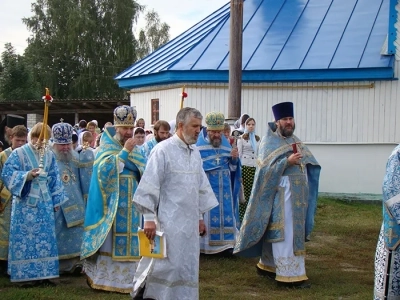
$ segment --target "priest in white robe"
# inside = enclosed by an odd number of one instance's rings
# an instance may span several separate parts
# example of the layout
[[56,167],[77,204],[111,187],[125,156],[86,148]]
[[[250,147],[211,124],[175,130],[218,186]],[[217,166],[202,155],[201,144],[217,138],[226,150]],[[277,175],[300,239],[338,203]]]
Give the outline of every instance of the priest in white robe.
[[144,231],[149,239],[153,239],[156,230],[164,232],[167,246],[167,257],[162,259],[154,259],[143,257],[140,262],[134,278],[133,299],[148,299],[167,300],[171,299],[190,300],[195,300],[199,298],[198,286],[199,274],[199,235],[207,234],[203,219],[203,214],[218,205],[217,201],[202,166],[202,162],[199,151],[193,146],[196,142],[200,132],[202,117],[201,113],[193,108],[183,108],[177,114],[177,133],[171,138],[156,146],[151,153],[144,173],[133,199],[135,205],[144,217]]

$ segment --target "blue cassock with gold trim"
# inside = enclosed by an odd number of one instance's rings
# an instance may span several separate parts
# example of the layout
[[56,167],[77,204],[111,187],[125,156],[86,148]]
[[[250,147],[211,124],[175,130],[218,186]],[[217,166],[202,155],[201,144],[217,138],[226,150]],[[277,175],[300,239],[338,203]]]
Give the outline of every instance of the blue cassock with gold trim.
[[[205,129],[203,129],[199,136],[196,146],[200,152],[203,163],[203,168],[208,178],[214,193],[219,203],[219,205],[208,212],[209,216],[206,220],[210,223],[206,225],[208,232],[208,240],[209,246],[217,246],[230,245],[232,249],[236,240],[239,218],[238,210],[241,173],[241,165],[239,159],[233,164],[231,155],[232,147],[224,136],[222,136],[221,146],[217,148],[213,147],[207,137]],[[235,172],[233,180],[231,180],[231,172]],[[234,166],[236,170],[232,170],[230,166]],[[208,250],[200,249],[203,252]]]
[[[269,242],[278,242],[284,240],[284,197],[280,193],[278,187],[282,176],[288,176],[290,181],[293,213],[293,231],[294,235],[293,248],[295,255],[301,255],[305,250],[305,242],[308,238],[313,228],[317,202],[320,170],[320,166],[308,148],[295,136],[284,138],[277,134],[275,123],[269,123],[268,129],[260,144],[256,171],[252,190],[234,251],[238,255],[250,257],[261,256],[263,239]],[[292,143],[296,143],[303,156],[301,165],[287,166],[287,157],[293,153]]]
[[[85,230],[81,250],[81,259],[94,255],[103,244],[110,230],[112,230],[113,238],[112,259],[119,260],[139,259],[137,230],[141,223],[141,216],[134,207],[132,203],[132,198],[145,167],[146,160],[141,153],[139,148],[135,147],[130,153],[114,138],[115,132],[115,127],[108,127],[102,135],[99,150],[96,156],[90,185],[85,218]],[[124,165],[123,171],[119,173],[119,164],[121,161]]]

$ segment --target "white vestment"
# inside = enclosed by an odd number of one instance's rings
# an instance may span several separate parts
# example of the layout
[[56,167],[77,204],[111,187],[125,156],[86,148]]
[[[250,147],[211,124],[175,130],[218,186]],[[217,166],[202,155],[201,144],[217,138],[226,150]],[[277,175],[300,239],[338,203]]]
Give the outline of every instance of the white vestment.
[[157,229],[165,233],[167,249],[167,258],[159,259],[142,258],[140,262],[134,278],[133,297],[137,294],[141,287],[145,286],[144,298],[150,298],[160,300],[180,299],[195,300],[199,298],[198,288],[199,268],[199,215],[218,205],[217,201],[202,166],[202,162],[199,151],[194,147],[186,145],[176,134],[171,138],[167,139],[155,147],[151,153],[145,171],[134,196],[133,201],[140,212],[144,214],[151,212],[157,217]]
[[280,187],[283,187],[285,191],[284,195],[285,195],[284,209],[285,215],[284,219],[285,221],[285,234],[284,241],[272,243],[264,242],[263,249],[264,247],[263,255],[260,259],[258,266],[261,269],[276,273],[276,280],[284,282],[295,282],[309,279],[307,278],[305,268],[305,256],[301,255],[295,256],[293,249],[293,226],[292,203],[290,186],[290,182],[288,176],[281,176]]

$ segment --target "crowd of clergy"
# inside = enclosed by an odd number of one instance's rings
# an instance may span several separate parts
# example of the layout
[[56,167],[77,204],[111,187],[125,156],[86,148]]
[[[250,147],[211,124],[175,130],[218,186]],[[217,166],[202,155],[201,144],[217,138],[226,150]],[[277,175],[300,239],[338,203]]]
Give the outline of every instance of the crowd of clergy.
[[[14,283],[23,287],[51,286],[57,283],[53,280],[63,274],[83,275],[92,289],[131,294],[134,299],[198,299],[198,254],[230,256],[236,254],[261,257],[256,269],[261,275],[271,277],[282,283],[302,287],[308,287],[304,263],[304,237],[308,234],[306,214],[315,215],[315,207],[304,203],[316,197],[318,189],[319,166],[307,148],[294,136],[293,103],[285,102],[273,108],[279,131],[271,125],[268,129],[274,136],[268,144],[256,134],[256,120],[244,113],[233,126],[226,123],[224,115],[219,112],[208,112],[204,118],[196,109],[187,108],[179,111],[175,121],[158,120],[149,131],[134,108],[123,105],[114,109],[113,122],[108,122],[100,129],[96,120],[88,121],[83,120],[74,125],[61,121],[51,127],[41,122],[28,129],[24,118],[16,115],[7,115],[0,126],[1,143],[0,162],[0,271]],[[156,230],[166,232],[168,256],[163,259],[154,259],[139,256],[138,229],[143,229],[150,240]],[[316,177],[308,199],[300,198],[308,181]],[[290,215],[285,215],[285,203],[295,203],[293,199],[302,202],[298,208],[289,207]],[[297,191],[291,179],[293,174],[297,181],[305,180]],[[280,165],[275,149],[285,149],[279,154],[287,160]],[[263,157],[262,162],[269,170],[257,166],[257,157]],[[286,226],[289,218],[291,229],[284,232],[278,225]],[[316,169],[315,173],[302,169],[306,165]],[[299,145],[300,154],[291,147],[293,143]],[[270,204],[258,203],[257,199],[268,199]],[[271,179],[269,187],[262,179],[267,177]],[[298,227],[297,216],[301,216],[303,224]],[[259,236],[254,235],[254,226],[258,226]],[[49,143],[43,143],[43,136],[49,136]],[[258,209],[269,205],[269,211]],[[292,126],[288,133],[282,129]],[[260,217],[266,220],[260,225]],[[276,157],[267,156],[273,152]]]

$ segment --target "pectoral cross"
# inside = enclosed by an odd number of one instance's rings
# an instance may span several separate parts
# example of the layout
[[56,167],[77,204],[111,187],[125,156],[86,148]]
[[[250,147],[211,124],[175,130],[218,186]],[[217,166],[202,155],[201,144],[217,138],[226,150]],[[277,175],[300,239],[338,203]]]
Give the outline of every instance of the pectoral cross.
[[216,160],[216,164],[219,165],[220,161],[220,158],[217,156],[215,160]]

